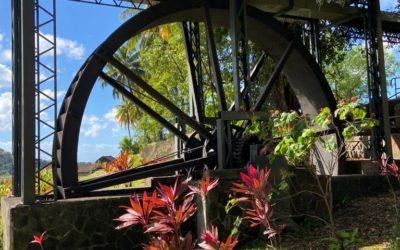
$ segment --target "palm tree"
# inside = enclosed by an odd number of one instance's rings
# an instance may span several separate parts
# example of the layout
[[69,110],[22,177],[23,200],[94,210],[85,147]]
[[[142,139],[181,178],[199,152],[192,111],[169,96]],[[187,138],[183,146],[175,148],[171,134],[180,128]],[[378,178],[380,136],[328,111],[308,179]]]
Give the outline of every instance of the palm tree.
[[132,120],[133,115],[138,113],[138,110],[133,103],[128,100],[124,99],[123,98],[123,102],[121,104],[117,105],[117,112],[115,116],[115,117],[120,125],[127,128],[129,138],[131,138],[131,132],[130,130],[133,123]]
[[[125,65],[138,75],[143,75],[144,73],[140,66],[139,57],[139,53],[137,47],[139,41],[139,37],[134,37],[126,44],[118,49],[114,56],[118,61]],[[135,85],[123,74],[110,64],[107,64],[106,69],[107,69],[105,73],[116,80],[116,81],[129,88],[132,93],[135,89]],[[120,96],[119,92],[114,89],[113,94],[114,98],[119,98]],[[108,86],[106,82],[102,81],[102,87]]]
[[[117,107],[117,113],[115,117],[120,125],[127,128],[128,132],[129,138],[131,138],[131,128],[134,120],[139,119],[142,114],[141,110],[133,103],[127,99],[120,95],[120,93],[113,88],[113,97],[122,99],[121,103]],[[144,73],[140,66],[139,59],[139,54],[137,50],[137,45],[140,37],[134,37],[126,44],[118,49],[118,51],[113,55],[116,59],[128,67],[138,75],[143,75]],[[126,88],[133,94],[137,87],[123,74],[111,65],[107,64],[106,69],[106,74],[114,79]],[[102,87],[108,86],[106,82],[102,81]]]

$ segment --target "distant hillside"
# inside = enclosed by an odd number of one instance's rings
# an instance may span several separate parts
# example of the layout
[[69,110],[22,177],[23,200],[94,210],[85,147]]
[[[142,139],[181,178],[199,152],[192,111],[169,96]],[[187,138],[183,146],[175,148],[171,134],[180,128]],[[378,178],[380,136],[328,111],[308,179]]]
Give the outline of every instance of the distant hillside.
[[2,175],[11,174],[12,162],[13,159],[11,153],[8,152],[2,149],[0,149],[0,175]]

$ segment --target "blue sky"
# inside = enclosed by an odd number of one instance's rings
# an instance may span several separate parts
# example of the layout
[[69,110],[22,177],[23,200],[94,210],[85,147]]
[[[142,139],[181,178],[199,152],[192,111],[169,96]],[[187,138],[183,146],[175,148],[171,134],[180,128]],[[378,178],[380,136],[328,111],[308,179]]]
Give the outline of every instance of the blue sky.
[[[107,7],[61,0],[57,0],[57,37],[58,49],[57,53],[58,75],[58,97],[60,103],[74,75],[87,57],[96,47],[123,22],[120,18],[121,8]],[[80,136],[78,156],[78,161],[93,161],[102,155],[118,155],[118,142],[122,136],[127,135],[127,131],[119,127],[114,118],[113,108],[118,101],[113,100],[110,87],[104,88],[98,82],[95,86],[86,108]],[[10,10],[11,0],[0,0],[0,7],[0,148],[11,151],[11,59],[11,37]],[[51,148],[51,140],[41,145],[45,148]]]
[[[73,77],[87,56],[113,31],[122,23],[120,16],[122,9],[74,2],[66,0],[57,0],[57,10],[58,72],[58,95],[60,103]],[[93,91],[86,109],[80,135],[78,161],[93,161],[102,155],[118,155],[118,142],[122,136],[127,135],[127,131],[119,127],[114,118],[113,106],[119,102],[113,100],[110,87],[103,89],[98,83]],[[0,0],[0,147],[11,152],[11,37],[10,10],[11,0]],[[396,0],[381,0],[382,9],[391,9],[395,4]],[[47,141],[43,147],[50,149],[52,141]]]

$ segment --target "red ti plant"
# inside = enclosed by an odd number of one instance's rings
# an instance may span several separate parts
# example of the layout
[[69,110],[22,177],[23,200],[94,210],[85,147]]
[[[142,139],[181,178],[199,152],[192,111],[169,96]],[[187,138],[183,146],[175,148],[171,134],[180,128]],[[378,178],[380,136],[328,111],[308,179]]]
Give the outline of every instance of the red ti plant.
[[198,194],[201,198],[203,210],[203,219],[204,227],[207,228],[207,219],[206,202],[206,198],[210,190],[211,190],[217,186],[219,181],[219,178],[212,180],[210,178],[208,169],[206,169],[204,174],[204,178],[199,182],[199,187],[191,186],[189,184],[189,188],[191,191],[188,195]]
[[393,159],[392,163],[389,163],[389,159],[382,159],[381,164],[381,169],[382,173],[387,174],[388,174],[395,176],[400,182],[400,170],[395,161]]
[[43,247],[43,242],[44,236],[46,232],[46,231],[44,232],[38,236],[34,235],[33,238],[34,238],[30,243],[38,244],[39,245],[41,250],[45,249]]
[[121,151],[120,155],[113,161],[108,163],[105,163],[102,168],[103,168],[106,173],[111,173],[123,171],[128,169],[131,168],[131,160],[128,151]]
[[231,250],[237,245],[238,241],[238,235],[232,236],[232,234],[229,235],[225,242],[223,242],[219,241],[218,236],[218,229],[212,225],[211,224],[210,228],[202,233],[201,238],[202,242],[201,242],[197,245],[203,249],[210,250]]
[[150,242],[143,247],[146,249],[191,249],[193,245],[192,237],[190,231],[183,238],[181,234],[181,225],[196,213],[196,207],[193,201],[193,195],[184,195],[188,193],[188,184],[189,178],[180,183],[177,178],[174,185],[170,186],[162,184],[159,184],[156,191],[154,191],[152,196],[148,197],[145,191],[141,200],[136,193],[133,199],[130,197],[131,206],[122,206],[127,212],[115,220],[122,222],[116,229],[120,229],[139,224],[143,226],[146,234],[150,236]]
[[128,227],[132,225],[139,224],[145,227],[150,224],[150,217],[152,212],[154,208],[161,205],[161,202],[158,200],[156,191],[155,190],[150,198],[145,191],[142,198],[142,204],[140,201],[138,194],[134,194],[133,199],[129,196],[130,202],[130,206],[120,206],[126,210],[126,213],[114,220],[122,222],[116,229],[122,229]]
[[270,196],[272,191],[272,187],[268,180],[271,170],[267,168],[262,168],[258,170],[253,166],[251,165],[247,167],[247,173],[241,173],[241,183],[233,183],[231,190],[242,195],[238,200],[240,202],[249,204],[249,207],[243,208],[245,215],[243,219],[249,221],[252,228],[259,225],[263,226],[264,234],[270,239],[279,234],[283,227],[281,226],[273,227],[270,222],[273,212],[270,202]]

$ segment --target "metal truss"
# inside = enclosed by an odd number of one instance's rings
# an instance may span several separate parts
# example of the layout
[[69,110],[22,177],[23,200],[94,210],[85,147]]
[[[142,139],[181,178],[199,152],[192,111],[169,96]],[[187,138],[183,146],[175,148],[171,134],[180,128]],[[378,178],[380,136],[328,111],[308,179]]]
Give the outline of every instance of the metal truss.
[[148,0],[69,0],[69,1],[85,3],[92,4],[107,6],[123,8],[131,9],[136,10],[143,10],[156,4],[157,4],[158,1]]
[[56,50],[56,0],[35,0],[34,5],[35,21],[34,25],[35,47],[35,137],[36,194],[45,194],[44,189],[49,190],[45,193],[53,192],[52,188],[44,188],[44,186],[51,187],[54,183],[48,183],[44,180],[42,180],[41,173],[43,169],[55,163],[54,162],[52,149],[53,137],[55,133],[55,126],[57,115],[57,73]]
[[205,114],[204,91],[203,86],[204,82],[203,75],[203,70],[201,54],[200,31],[200,26],[198,22],[183,22],[182,25],[184,38],[185,50],[187,58],[189,71],[190,89],[191,100],[190,105],[191,109],[190,113],[195,116],[200,123],[204,123],[205,119]]

